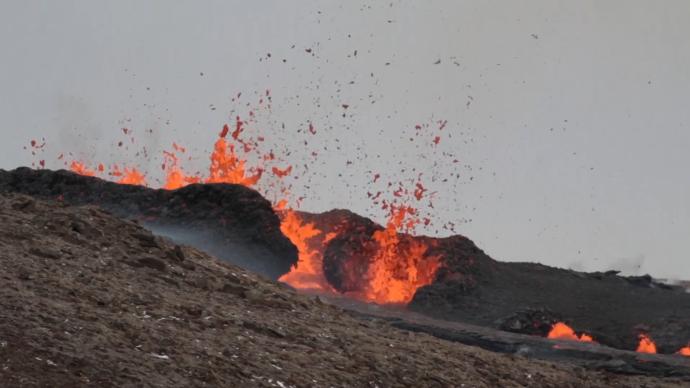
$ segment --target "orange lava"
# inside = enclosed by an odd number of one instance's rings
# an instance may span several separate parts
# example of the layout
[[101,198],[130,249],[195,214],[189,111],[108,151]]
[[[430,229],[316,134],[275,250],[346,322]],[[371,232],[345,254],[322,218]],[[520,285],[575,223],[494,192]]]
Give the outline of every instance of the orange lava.
[[[241,159],[236,155],[234,145],[227,142],[226,138],[229,128],[225,125],[220,135],[219,139],[215,143],[213,152],[211,156],[210,177],[205,181],[208,183],[222,183],[239,184],[250,187],[256,185],[262,175],[263,170],[259,169],[254,175],[248,176],[245,170],[246,160]],[[234,139],[238,136],[239,130],[236,130],[232,135]]]
[[[283,183],[294,173],[293,166],[277,159],[273,150],[260,151],[259,145],[263,138],[244,137],[246,123],[238,117],[234,129],[225,124],[214,144],[210,157],[210,165],[206,176],[200,173],[186,174],[178,162],[186,150],[173,142],[173,150],[163,152],[163,164],[164,178],[161,184],[162,189],[173,190],[195,183],[225,183],[255,187],[262,178],[264,170],[272,172],[263,185],[273,193],[273,208],[281,215],[281,231],[298,248],[299,254],[297,264],[279,280],[299,289],[307,289],[336,292],[325,277],[323,266],[323,255],[328,242],[335,237],[337,233],[326,233],[307,222],[287,204],[291,189],[290,183]],[[364,262],[347,262],[342,264],[358,267],[355,287],[349,288],[348,295],[361,300],[384,304],[405,304],[411,301],[417,289],[431,283],[441,265],[440,257],[431,256],[427,254],[431,243],[424,239],[401,234],[401,232],[411,233],[421,222],[416,209],[399,204],[414,200],[421,201],[427,198],[427,189],[422,185],[420,173],[415,182],[409,185],[400,182],[396,184],[389,182],[387,186],[393,190],[394,202],[378,201],[379,194],[373,198],[374,204],[391,213],[385,229],[374,232]],[[148,182],[145,175],[135,168],[114,166],[106,173],[116,183],[146,186]],[[75,161],[70,166],[71,170],[82,175],[105,176],[103,164],[96,169],[90,169],[83,163]],[[254,153],[260,165],[251,168],[247,166],[249,152]],[[310,123],[310,132],[313,136],[316,132]],[[298,207],[303,198],[295,200]]]
[[78,174],[85,176],[95,176],[96,172],[93,170],[87,168],[84,163],[76,161],[72,161],[70,165],[70,170]]
[[551,331],[548,333],[547,338],[551,339],[566,340],[584,342],[594,342],[592,337],[584,333],[578,336],[571,327],[562,322],[558,322],[553,325]]
[[[121,171],[118,166],[113,166],[109,174],[114,177],[116,182],[121,184],[140,185],[146,185],[145,175],[135,168],[128,168],[126,167]],[[95,176],[99,173],[104,172],[104,166],[101,164],[94,170],[87,167],[84,163],[76,161],[72,161],[69,167],[71,171],[84,176]]]
[[429,247],[420,241],[409,239],[403,242],[398,230],[404,227],[408,228],[416,222],[408,217],[414,214],[414,210],[403,206],[392,209],[390,218],[385,229],[374,233],[373,238],[378,246],[370,262],[367,274],[367,282],[362,297],[365,301],[387,304],[405,304],[410,302],[418,288],[430,284],[434,279],[436,273],[440,266],[440,257],[426,257],[426,253]]
[[685,347],[684,347],[679,350],[677,354],[687,357],[690,357],[690,345],[689,345]]
[[[192,184],[201,182],[201,177],[197,176],[187,176],[178,165],[178,156],[173,152],[164,151],[165,162],[163,168],[166,172],[166,179],[162,189],[173,190]],[[173,143],[173,146],[176,151],[184,153],[185,152],[184,148],[180,147]]]
[[[229,127],[225,125],[216,142],[210,158],[209,176],[205,179],[200,175],[191,175],[185,174],[178,164],[178,158],[176,152],[183,153],[187,151],[173,142],[174,152],[164,151],[164,159],[163,168],[166,174],[162,188],[169,190],[177,189],[191,184],[203,182],[210,183],[219,183],[238,184],[250,187],[255,186],[261,178],[263,171],[260,167],[251,173],[247,173],[246,160],[239,157],[236,153],[234,144],[230,144],[226,138],[229,132]],[[146,176],[137,169],[125,167],[122,171],[118,166],[113,166],[109,173],[117,183],[146,186]],[[103,165],[99,164],[98,170],[89,169],[86,164],[78,161],[73,161],[70,165],[70,170],[78,174],[88,176],[95,176],[104,171]],[[245,151],[250,148],[248,144],[241,141],[238,137],[241,132],[241,123],[238,118],[238,128],[232,134],[233,140],[238,141],[242,144]],[[288,175],[293,168],[289,166],[283,170],[274,168],[274,173],[281,178]]]
[[135,168],[129,168],[125,167],[122,171],[115,165],[110,173],[114,177],[118,178],[116,183],[123,184],[135,185],[146,186],[146,179],[143,173],[142,173]]
[[645,334],[640,334],[639,337],[640,340],[636,352],[643,353],[656,354],[657,352],[656,344]]
[[292,268],[290,272],[279,278],[279,281],[284,282],[298,289],[306,289],[326,291],[332,291],[332,287],[328,283],[324,276],[323,269],[323,253],[319,249],[326,241],[318,241],[315,245],[313,240],[319,238],[323,240],[334,236],[323,236],[323,232],[315,227],[314,223],[306,223],[294,210],[285,210],[282,215],[281,230],[284,235],[297,247],[299,255],[297,264]]
[[[439,257],[429,257],[427,253],[429,245],[409,237],[404,238],[398,233],[399,229],[410,226],[409,216],[415,212],[409,207],[396,207],[392,213],[386,229],[374,232],[373,241],[375,248],[371,253],[367,270],[357,285],[359,290],[347,293],[353,298],[381,304],[405,304],[410,302],[418,288],[430,284],[441,264]],[[298,262],[288,274],[282,276],[279,280],[299,289],[307,289],[336,292],[323,275],[323,251],[329,241],[336,237],[336,233],[325,234],[312,223],[305,222],[295,211],[286,210],[282,212],[281,230],[299,250]]]

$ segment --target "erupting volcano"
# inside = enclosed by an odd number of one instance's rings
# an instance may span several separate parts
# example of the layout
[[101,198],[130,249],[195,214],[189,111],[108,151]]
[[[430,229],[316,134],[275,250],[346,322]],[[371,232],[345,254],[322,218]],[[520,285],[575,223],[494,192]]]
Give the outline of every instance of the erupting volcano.
[[[323,262],[327,244],[339,235],[338,231],[325,232],[303,219],[298,211],[287,208],[289,189],[286,185],[273,183],[268,187],[275,192],[267,195],[275,199],[273,204],[281,220],[281,230],[299,250],[299,260],[291,270],[279,279],[295,288],[325,292],[341,292],[355,299],[382,304],[406,304],[411,301],[417,289],[431,283],[441,265],[441,257],[426,255],[433,243],[409,238],[416,225],[430,220],[421,221],[418,212],[413,206],[398,203],[405,195],[411,200],[421,201],[424,197],[426,190],[421,182],[415,182],[410,190],[399,185],[392,193],[394,201],[380,200],[381,192],[372,200],[390,213],[385,229],[373,231],[364,260],[346,260],[341,263],[341,271],[349,274],[349,283],[341,287],[334,287],[325,275]],[[258,140],[245,140],[241,137],[247,123],[238,117],[232,134],[228,125],[224,126],[213,147],[207,176],[185,173],[179,164],[179,156],[186,153],[186,148],[174,143],[172,151],[164,151],[162,167],[165,173],[165,180],[160,188],[174,190],[196,183],[217,183],[238,184],[255,189],[267,169],[280,183],[293,172],[292,166],[280,167],[273,164],[278,161],[272,151],[262,154]],[[108,176],[116,183],[147,186],[146,176],[136,168],[114,166],[106,172],[103,163],[92,169],[81,161],[72,161],[69,167],[75,173],[86,176]],[[264,166],[248,168],[246,154],[256,152]],[[313,127],[310,123],[310,133],[314,134]]]
[[[162,179],[156,179],[157,174],[127,163],[109,164],[100,161],[68,160],[62,153],[57,159],[83,180],[65,176],[54,179],[41,175],[46,161],[41,160],[36,175],[22,170],[3,178],[5,190],[44,196],[78,204],[96,204],[143,222],[155,230],[209,250],[220,257],[296,288],[329,296],[343,296],[360,302],[400,306],[438,319],[464,322],[553,339],[612,346],[649,354],[657,353],[657,345],[649,337],[666,339],[658,348],[682,356],[690,356],[686,341],[690,336],[690,324],[670,335],[667,321],[679,314],[676,306],[689,298],[683,289],[658,284],[648,277],[620,277],[614,272],[586,274],[527,263],[504,263],[492,259],[465,236],[429,237],[417,234],[418,228],[436,224],[425,209],[431,208],[438,192],[427,189],[424,172],[408,169],[413,178],[386,181],[380,172],[369,170],[370,182],[365,193],[373,211],[387,218],[383,225],[344,209],[313,214],[299,209],[304,196],[295,199],[293,192],[304,193],[293,186],[310,166],[285,159],[292,151],[278,152],[261,135],[253,134],[254,113],[250,112],[248,121],[236,116],[234,126],[224,125],[208,154],[206,171],[190,173],[182,164],[192,158],[187,148],[175,142],[154,165],[160,166]],[[608,311],[594,315],[562,291],[571,289],[593,305],[592,311]],[[649,334],[641,335],[635,348],[628,333],[641,324],[655,327]],[[300,133],[310,138],[320,133],[311,121]],[[32,153],[45,152],[46,142],[31,141]],[[427,124],[415,126],[413,140],[433,127]],[[618,316],[602,307],[610,302],[619,305]],[[445,223],[442,228],[454,232],[454,223]],[[436,129],[441,132],[448,122],[440,120]],[[578,332],[564,322],[577,322]],[[313,151],[304,154],[315,159],[319,152]],[[104,178],[112,182],[106,185],[94,178]],[[459,162],[454,154],[443,155]],[[132,136],[131,130],[122,130],[125,135]],[[612,300],[599,300],[605,294]],[[441,146],[435,140],[429,146]]]

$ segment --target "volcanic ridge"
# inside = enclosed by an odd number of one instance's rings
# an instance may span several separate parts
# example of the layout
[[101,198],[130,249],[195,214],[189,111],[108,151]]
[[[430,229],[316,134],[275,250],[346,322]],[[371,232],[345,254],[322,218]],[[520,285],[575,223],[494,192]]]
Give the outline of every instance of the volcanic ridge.
[[[50,382],[136,385],[145,380],[153,386],[225,384],[250,381],[259,386],[402,385],[456,386],[467,380],[474,386],[611,386],[639,386],[643,381],[578,368],[679,379],[690,379],[690,360],[682,354],[690,339],[690,296],[684,288],[659,283],[648,277],[623,277],[614,272],[584,273],[529,263],[505,263],[492,259],[465,236],[436,238],[400,233],[398,226],[404,219],[404,207],[384,226],[343,209],[317,214],[277,208],[255,191],[240,184],[191,184],[173,191],[114,183],[69,172],[21,168],[0,173],[3,219],[3,274],[10,287],[4,287],[2,327],[0,377],[16,385],[31,386]],[[457,342],[500,352],[571,363],[559,366],[489,353]],[[299,295],[281,282],[309,292]]]

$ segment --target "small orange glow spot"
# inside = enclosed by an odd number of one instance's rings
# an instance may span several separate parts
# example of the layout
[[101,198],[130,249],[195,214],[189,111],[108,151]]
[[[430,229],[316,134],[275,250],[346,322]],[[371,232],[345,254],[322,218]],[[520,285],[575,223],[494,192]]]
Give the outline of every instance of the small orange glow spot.
[[120,176],[116,183],[123,184],[135,185],[146,186],[146,181],[145,176],[139,171],[135,168],[127,168],[126,166],[122,172],[117,171],[120,175],[113,174],[113,176]]
[[636,352],[643,353],[656,354],[657,352],[656,344],[645,334],[640,334],[639,337],[640,340],[637,348]]
[[[188,185],[201,182],[201,177],[197,176],[187,176],[178,165],[178,158],[175,152],[163,151],[165,163],[164,163],[163,167],[166,172],[165,182],[162,189],[171,190],[178,189]],[[178,152],[184,153],[185,149],[173,143],[173,148]]]
[[80,175],[87,176],[95,176],[96,172],[87,168],[84,163],[76,161],[72,161],[70,165],[70,169],[71,171]]
[[584,342],[594,342],[592,337],[587,334],[583,334],[578,336],[571,327],[562,322],[558,322],[553,325],[551,330],[548,334],[547,338],[551,339],[566,340]]

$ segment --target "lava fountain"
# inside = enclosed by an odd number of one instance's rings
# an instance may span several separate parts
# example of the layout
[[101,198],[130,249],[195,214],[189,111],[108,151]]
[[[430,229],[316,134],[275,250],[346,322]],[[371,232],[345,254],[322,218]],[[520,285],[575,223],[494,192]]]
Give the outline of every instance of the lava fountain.
[[[370,236],[365,260],[348,259],[342,262],[343,271],[359,274],[345,289],[339,289],[330,283],[324,273],[324,254],[330,241],[339,236],[337,232],[324,232],[311,223],[304,220],[298,212],[287,207],[289,188],[279,184],[273,205],[281,221],[281,230],[299,250],[298,261],[289,272],[278,279],[297,289],[325,292],[340,292],[357,299],[382,304],[405,304],[412,300],[417,289],[433,282],[435,275],[441,264],[440,257],[427,254],[431,243],[400,232],[410,232],[420,220],[414,207],[386,203],[383,208],[391,211],[386,227],[375,231]],[[186,153],[186,149],[173,142],[173,150],[163,152],[162,168],[166,174],[162,189],[173,190],[195,183],[218,183],[237,184],[254,188],[262,178],[264,171],[268,170],[280,181],[293,173],[293,167],[263,166],[248,168],[246,154],[258,150],[258,143],[242,139],[245,122],[238,117],[233,131],[225,124],[214,144],[207,176],[185,173],[179,164],[179,156]],[[146,176],[136,168],[128,167],[121,168],[115,165],[108,170],[107,176],[117,183],[147,186]],[[89,168],[85,162],[73,161],[69,167],[73,172],[88,176],[105,175],[105,169],[102,163],[95,168]],[[410,191],[399,187],[393,194],[396,199],[409,192],[412,199],[421,200],[427,190],[418,181]],[[276,158],[272,151],[257,158],[265,163],[275,162]]]

